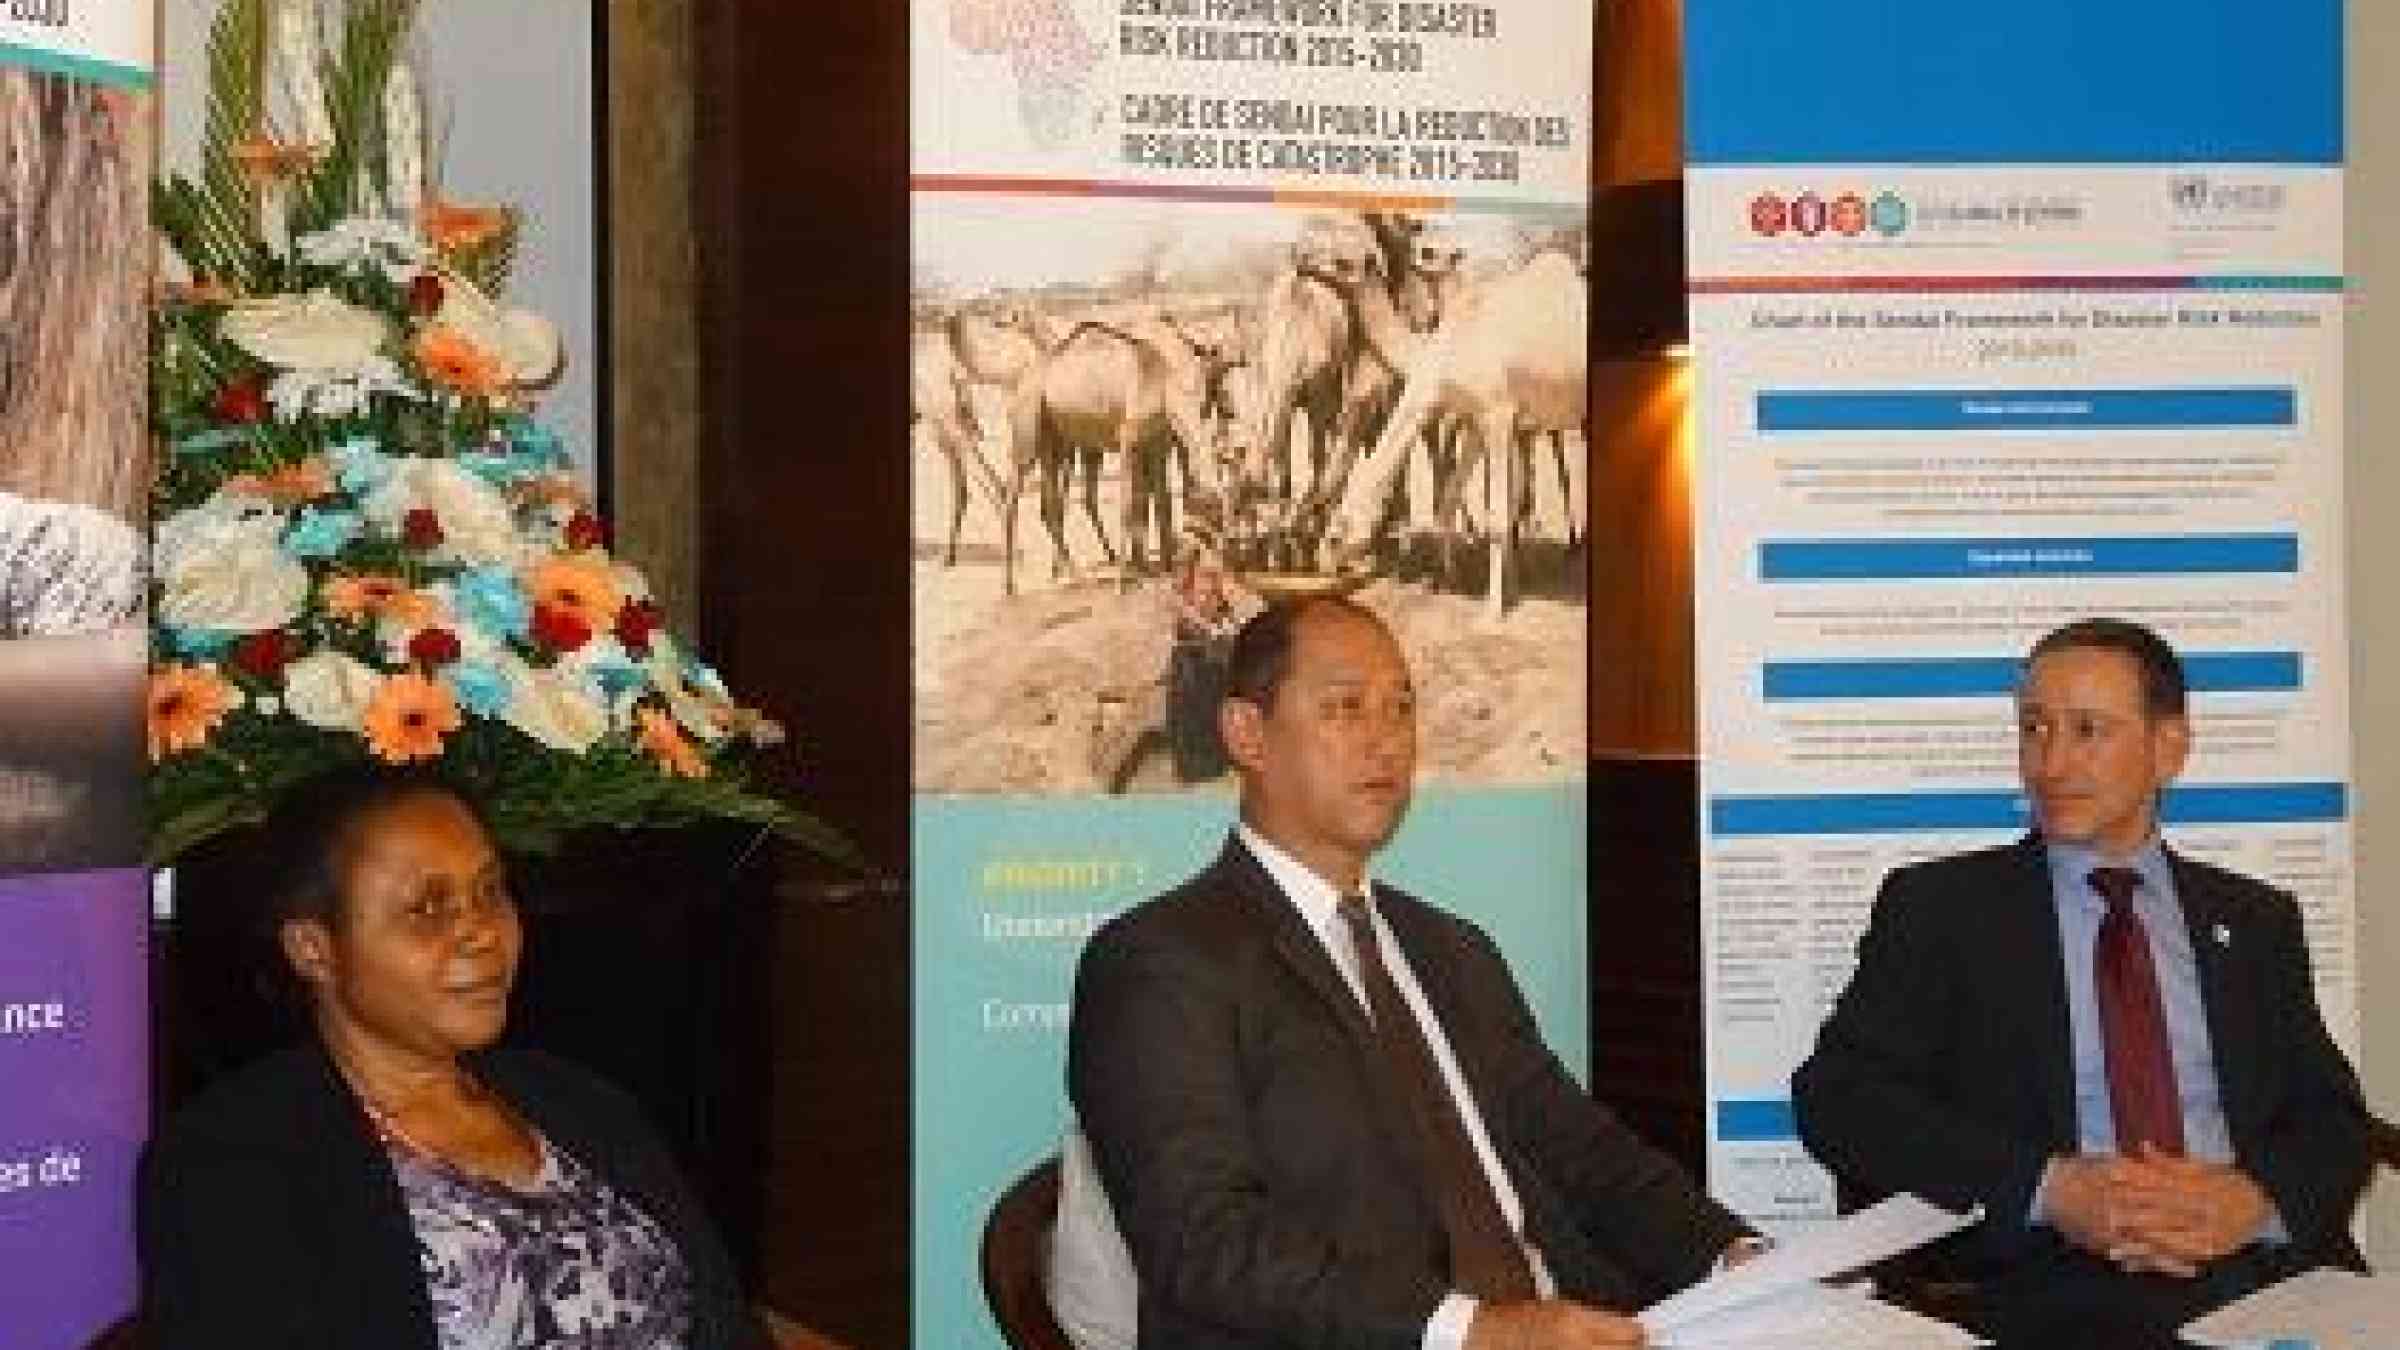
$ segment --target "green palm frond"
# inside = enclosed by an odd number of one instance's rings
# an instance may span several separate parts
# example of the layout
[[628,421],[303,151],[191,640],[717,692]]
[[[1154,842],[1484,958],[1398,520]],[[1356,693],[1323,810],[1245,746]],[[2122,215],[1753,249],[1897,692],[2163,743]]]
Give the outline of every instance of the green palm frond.
[[290,215],[294,235],[322,230],[355,210],[360,189],[383,173],[383,91],[415,18],[418,0],[353,0],[343,16],[339,46],[327,54],[322,74],[328,115],[335,139],[326,156],[304,182]]
[[256,284],[265,261],[257,227],[257,190],[239,161],[238,148],[261,130],[266,62],[266,0],[225,0],[212,23],[206,43],[207,90],[202,133],[201,176],[197,185],[179,177],[165,181],[154,196],[159,226],[178,255],[195,271],[247,290]]

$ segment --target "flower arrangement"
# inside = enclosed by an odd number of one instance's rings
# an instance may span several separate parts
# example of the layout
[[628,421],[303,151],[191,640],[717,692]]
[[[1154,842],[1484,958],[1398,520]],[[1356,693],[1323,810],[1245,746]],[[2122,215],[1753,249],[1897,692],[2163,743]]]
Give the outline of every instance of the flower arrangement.
[[[542,318],[501,302],[518,223],[512,210],[447,202],[423,189],[422,120],[401,48],[414,0],[352,0],[338,9],[339,43],[320,50],[318,0],[226,0],[211,30],[203,174],[159,186],[156,222],[191,276],[163,293],[154,318],[152,417],[161,460],[153,492],[152,658],[147,713],[155,858],[163,861],[222,829],[259,818],[313,776],[369,756],[393,765],[431,765],[477,792],[507,846],[541,851],[582,826],[672,825],[710,817],[758,822],[832,857],[856,860],[840,835],[747,783],[746,759],[784,737],[776,721],[736,700],[717,674],[671,632],[640,571],[610,552],[608,532],[571,474],[560,439],[533,415],[534,396],[560,365],[559,336]],[[259,115],[269,65],[279,66],[300,137],[281,141]]]

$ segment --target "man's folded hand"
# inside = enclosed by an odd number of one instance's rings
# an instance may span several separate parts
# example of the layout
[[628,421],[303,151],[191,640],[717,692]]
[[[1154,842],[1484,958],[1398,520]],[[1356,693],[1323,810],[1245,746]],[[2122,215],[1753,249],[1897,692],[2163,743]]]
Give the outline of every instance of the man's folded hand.
[[2147,1148],[2141,1157],[2124,1161],[2117,1173],[2114,1208],[2119,1251],[2110,1254],[2127,1268],[2186,1277],[2196,1274],[2199,1267],[2241,1248],[2259,1237],[2273,1209],[2258,1184],[2232,1166],[2190,1159]]

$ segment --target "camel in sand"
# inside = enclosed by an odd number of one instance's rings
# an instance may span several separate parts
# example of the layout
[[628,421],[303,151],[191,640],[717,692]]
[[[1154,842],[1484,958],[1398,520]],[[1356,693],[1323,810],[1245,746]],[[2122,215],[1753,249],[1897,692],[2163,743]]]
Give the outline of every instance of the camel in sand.
[[[1433,327],[1439,316],[1433,288],[1417,268],[1415,243],[1424,226],[1417,218],[1393,213],[1312,217],[1293,248],[1291,265],[1271,281],[1261,304],[1256,411],[1249,426],[1245,495],[1263,495],[1285,505],[1283,528],[1306,534],[1310,503],[1332,502],[1326,475],[1340,477],[1388,408],[1397,386],[1397,372],[1370,348],[1342,294],[1326,278],[1336,272],[1372,278],[1407,324],[1418,331]],[[1310,481],[1300,508],[1292,507],[1291,424],[1295,411],[1307,416]]]
[[[1325,536],[1325,553],[1337,567],[1357,567],[1370,546],[1406,463],[1405,447],[1432,421],[1449,414],[1474,430],[1467,453],[1487,462],[1484,516],[1490,553],[1485,619],[1496,624],[1506,611],[1508,566],[1517,533],[1521,455],[1512,452],[1524,434],[1582,429],[1586,413],[1586,283],[1573,255],[1546,249],[1515,272],[1494,281],[1434,333],[1413,342],[1396,334],[1388,316],[1379,317],[1372,286],[1351,286],[1360,316],[1407,354],[1402,360],[1403,391],[1373,450],[1346,484]],[[1475,467],[1463,458],[1450,472],[1453,480]]]
[[943,566],[956,566],[959,539],[970,492],[969,465],[977,471],[973,481],[997,513],[1005,487],[982,450],[982,431],[973,411],[970,386],[976,382],[958,357],[955,345],[946,331],[920,329],[912,333],[911,393],[912,430],[922,429],[944,460],[950,474],[952,497]]
[[[1122,322],[1084,320],[1026,369],[1010,394],[1011,466],[1002,508],[1007,593],[1014,595],[1016,507],[1028,474],[1040,470],[1041,512],[1053,543],[1053,577],[1067,576],[1073,567],[1064,532],[1066,470],[1076,451],[1098,451],[1083,458],[1086,509],[1107,553],[1116,556],[1097,517],[1096,484],[1100,455],[1118,453],[1127,481],[1123,519],[1128,564],[1145,567],[1144,528],[1156,515],[1161,562],[1172,561],[1172,504],[1164,479],[1170,463],[1182,463],[1187,509],[1212,510],[1218,494],[1217,440],[1210,433],[1204,409],[1223,355],[1194,342],[1169,317],[1131,315]],[[1209,481],[1200,485],[1191,480],[1195,460]]]

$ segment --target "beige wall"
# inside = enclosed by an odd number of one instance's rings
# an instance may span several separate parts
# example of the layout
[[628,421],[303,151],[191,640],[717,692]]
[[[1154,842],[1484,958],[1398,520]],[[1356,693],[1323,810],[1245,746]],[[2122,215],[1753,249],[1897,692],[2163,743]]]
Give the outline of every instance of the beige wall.
[[[2354,735],[2363,1060],[2369,1102],[2387,1118],[2400,1117],[2400,712],[2400,534],[2392,519],[2400,504],[2400,461],[2392,442],[2400,433],[2400,79],[2400,6],[2351,0],[2348,9],[2348,272],[2354,287],[2348,326],[2347,456]],[[2366,1226],[2370,1258],[2380,1267],[2400,1267],[2400,1179],[2386,1171],[2369,1202]]]

